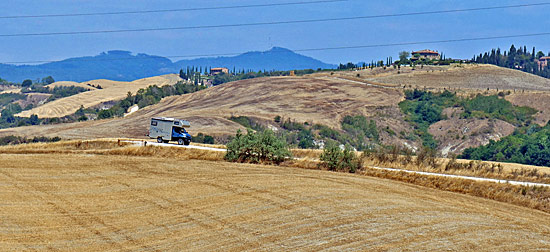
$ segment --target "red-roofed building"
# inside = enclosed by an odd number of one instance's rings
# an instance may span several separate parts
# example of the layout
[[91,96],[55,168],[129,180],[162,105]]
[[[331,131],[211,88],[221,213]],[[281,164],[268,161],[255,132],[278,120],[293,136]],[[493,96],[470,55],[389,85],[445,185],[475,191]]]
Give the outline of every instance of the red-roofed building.
[[411,60],[414,61],[420,59],[438,60],[442,57],[440,55],[437,51],[433,51],[428,49],[423,49],[425,50],[415,51],[414,51],[410,54],[412,55]]
[[538,61],[539,67],[545,68],[546,67],[547,67],[550,60],[550,56],[543,56],[545,57],[541,57]]
[[210,73],[211,75],[224,74],[228,74],[229,72],[228,68],[221,67],[219,68],[212,68],[210,69]]

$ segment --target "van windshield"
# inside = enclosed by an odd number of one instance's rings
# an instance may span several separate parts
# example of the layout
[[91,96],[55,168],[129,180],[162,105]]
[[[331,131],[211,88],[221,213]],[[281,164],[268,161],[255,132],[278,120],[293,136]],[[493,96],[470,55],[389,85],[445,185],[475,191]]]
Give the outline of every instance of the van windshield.
[[173,127],[173,130],[177,133],[187,133],[185,129],[183,128],[177,127]]

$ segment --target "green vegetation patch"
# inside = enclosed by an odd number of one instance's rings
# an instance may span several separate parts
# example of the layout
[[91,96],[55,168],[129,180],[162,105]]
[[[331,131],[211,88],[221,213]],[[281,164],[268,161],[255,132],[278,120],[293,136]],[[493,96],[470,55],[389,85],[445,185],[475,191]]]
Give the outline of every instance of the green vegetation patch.
[[261,131],[265,130],[265,127],[260,124],[253,119],[249,117],[245,116],[232,116],[228,119],[239,124],[246,128],[249,128],[257,131]]
[[550,124],[548,124],[544,127],[542,127],[535,125],[516,130],[513,134],[503,138],[498,141],[492,141],[487,145],[474,148],[467,148],[459,158],[490,161],[509,162],[541,166],[550,166]]
[[524,125],[530,123],[533,115],[537,113],[537,110],[529,107],[522,107],[513,105],[508,101],[495,95],[489,96],[485,96],[478,94],[475,98],[466,100],[463,102],[464,112],[461,116],[464,118],[476,117],[474,118],[493,118],[502,120],[518,126]]
[[192,142],[199,143],[210,144],[214,144],[215,142],[214,138],[212,136],[201,133],[198,133],[197,136],[193,136],[192,138]]

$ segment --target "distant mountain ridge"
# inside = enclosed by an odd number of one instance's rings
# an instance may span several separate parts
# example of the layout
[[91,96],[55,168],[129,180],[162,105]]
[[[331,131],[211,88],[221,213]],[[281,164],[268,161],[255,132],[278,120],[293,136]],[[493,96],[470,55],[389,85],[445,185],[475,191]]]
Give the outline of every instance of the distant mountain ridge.
[[307,56],[298,54],[288,49],[277,47],[263,52],[256,51],[244,53],[236,56],[226,57],[200,58],[173,62],[168,58],[140,53],[135,55],[128,51],[115,50],[102,53],[96,56],[90,56],[67,59],[60,61],[36,65],[18,65],[0,64],[0,78],[15,82],[22,82],[25,78],[34,80],[48,76],[52,76],[56,81],[72,81],[81,82],[96,79],[107,79],[119,81],[128,81],[171,73],[176,73],[188,66],[207,67],[226,67],[230,69],[260,70],[281,70],[329,68],[336,68],[336,65],[328,64]]

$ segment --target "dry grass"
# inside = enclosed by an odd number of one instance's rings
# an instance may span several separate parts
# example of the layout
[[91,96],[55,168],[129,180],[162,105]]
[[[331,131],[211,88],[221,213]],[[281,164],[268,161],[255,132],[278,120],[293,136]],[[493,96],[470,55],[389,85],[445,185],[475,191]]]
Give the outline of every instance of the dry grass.
[[171,158],[183,160],[195,159],[202,160],[219,161],[223,160],[224,152],[210,151],[201,149],[172,147],[146,146],[136,146],[131,143],[110,139],[99,139],[97,140],[87,140],[83,141],[79,140],[65,141],[54,143],[38,143],[14,145],[0,147],[0,153],[5,154],[81,154],[114,155],[131,156],[160,157]]
[[[80,108],[81,105],[86,108],[95,106],[105,102],[120,100],[125,98],[128,92],[136,93],[139,89],[147,87],[151,85],[155,85],[159,86],[176,84],[180,80],[177,75],[171,74],[172,75],[157,76],[138,80],[131,82],[120,82],[105,80],[98,80],[83,82],[77,86],[91,88],[85,84],[100,85],[103,89],[96,89],[56,100],[37,107],[30,110],[21,112],[16,116],[27,117],[33,114],[37,115],[41,118],[62,117],[73,113]],[[63,85],[67,85],[67,83],[55,84],[54,82],[53,86]]]
[[459,160],[448,158],[436,158],[429,164],[425,162],[418,162],[416,156],[398,155],[392,155],[390,152],[385,154],[380,154],[365,158],[365,165],[379,166],[417,171],[422,171],[446,174],[478,177],[499,179],[519,181],[543,183],[550,184],[550,168],[546,167],[529,166],[525,165],[495,162],[476,161],[468,160]]
[[[201,251],[224,250],[233,251],[254,250],[315,251],[326,250],[383,251],[468,250],[549,250],[550,216],[542,212],[475,197],[426,188],[404,183],[365,176],[281,167],[192,160],[168,159],[164,157],[78,154],[32,154],[24,155],[0,154],[0,190],[2,223],[0,227],[0,251],[42,250],[77,251],[140,250],[178,251],[185,250]],[[126,147],[112,149],[121,151]]]
[[402,172],[389,172],[372,169],[363,169],[360,174],[405,182],[430,188],[459,193],[480,197],[521,206],[539,210],[550,213],[550,189],[543,187],[536,187],[514,186],[506,184],[499,184],[488,182],[481,182],[461,179],[427,176]]

